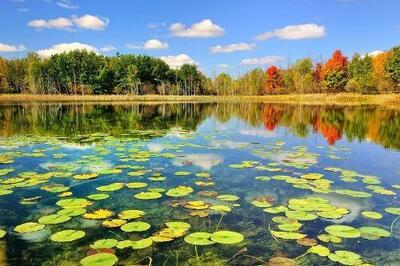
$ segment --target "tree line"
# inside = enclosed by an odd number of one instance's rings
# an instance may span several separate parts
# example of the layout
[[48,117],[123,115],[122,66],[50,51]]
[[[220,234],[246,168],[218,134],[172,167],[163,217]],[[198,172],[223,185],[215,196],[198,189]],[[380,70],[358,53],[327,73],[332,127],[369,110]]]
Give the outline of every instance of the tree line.
[[174,69],[161,59],[143,55],[119,55],[108,57],[84,50],[77,50],[66,53],[57,54],[47,59],[41,58],[35,53],[28,54],[25,58],[15,59],[7,59],[0,57],[0,93],[61,94],[133,94],[137,95],[150,94],[173,95],[262,95],[275,94],[337,92],[354,92],[367,94],[378,93],[395,93],[400,91],[400,47],[395,47],[387,51],[374,55],[362,55],[356,54],[349,60],[340,50],[336,50],[326,62],[315,62],[310,58],[301,59],[290,65],[285,69],[272,65],[265,70],[257,68],[235,78],[226,73],[221,73],[213,78],[207,78],[195,65],[185,64],[178,69]]

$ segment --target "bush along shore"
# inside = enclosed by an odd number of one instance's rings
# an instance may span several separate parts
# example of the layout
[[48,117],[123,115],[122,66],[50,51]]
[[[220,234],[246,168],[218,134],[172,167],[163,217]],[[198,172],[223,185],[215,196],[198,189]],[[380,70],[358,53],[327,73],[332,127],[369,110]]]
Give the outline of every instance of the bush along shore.
[[221,73],[212,78],[205,76],[195,65],[185,64],[177,68],[172,68],[161,59],[144,55],[119,55],[108,57],[84,50],[77,50],[66,53],[56,54],[48,58],[42,58],[34,53],[28,54],[25,58],[15,59],[0,58],[0,93],[40,94],[95,95],[140,95],[143,99],[155,96],[142,96],[147,94],[184,96],[204,95],[225,96],[244,95],[248,96],[292,94],[336,93],[383,94],[400,92],[400,46],[383,52],[364,55],[355,54],[350,59],[337,49],[326,62],[316,62],[309,58],[300,59],[285,69],[272,65],[265,70],[257,68],[235,78],[226,73]]

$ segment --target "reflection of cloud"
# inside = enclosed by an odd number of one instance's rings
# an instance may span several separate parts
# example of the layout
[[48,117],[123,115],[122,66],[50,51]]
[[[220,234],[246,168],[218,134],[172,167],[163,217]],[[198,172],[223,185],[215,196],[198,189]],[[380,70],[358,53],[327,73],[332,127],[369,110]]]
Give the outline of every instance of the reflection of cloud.
[[222,162],[223,160],[222,156],[221,156],[217,154],[208,153],[204,154],[185,154],[185,157],[180,157],[173,160],[173,164],[179,166],[181,166],[184,162],[189,161],[193,163],[195,165],[206,170],[208,170],[212,167]]
[[65,149],[83,150],[87,150],[92,148],[96,145],[94,144],[89,145],[85,144],[68,143],[64,144],[62,144],[61,147]]
[[155,152],[159,152],[163,151],[164,147],[162,144],[154,143],[149,143],[147,146],[150,151]]
[[265,129],[261,129],[253,128],[251,129],[243,129],[239,131],[241,133],[239,134],[250,136],[270,137],[275,137],[276,135],[275,133],[270,131],[266,131]]
[[183,130],[178,128],[174,128],[166,134],[166,137],[181,138],[186,138],[191,137],[192,133],[193,132]]
[[237,149],[240,148],[245,147],[249,144],[245,142],[239,142],[227,140],[221,141],[214,140],[210,142],[211,146],[219,148]]
[[330,219],[328,220],[330,221],[338,224],[345,223],[349,223],[356,219],[359,215],[362,210],[368,205],[367,200],[363,199],[358,199],[347,196],[344,196],[336,194],[334,196],[332,195],[320,195],[320,196],[329,200],[332,205],[339,207],[343,207],[351,211],[350,212],[350,213],[344,216],[343,218],[334,220]]

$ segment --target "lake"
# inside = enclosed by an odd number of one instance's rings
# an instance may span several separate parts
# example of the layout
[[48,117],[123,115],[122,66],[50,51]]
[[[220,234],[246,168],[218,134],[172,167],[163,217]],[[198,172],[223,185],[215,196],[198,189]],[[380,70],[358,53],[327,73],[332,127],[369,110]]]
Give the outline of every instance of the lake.
[[0,104],[0,265],[189,265],[262,265],[269,261],[270,265],[400,265],[400,201],[398,197],[400,188],[400,110],[378,106],[337,106],[260,103],[118,103],[112,104],[66,103],[60,104],[40,103]]

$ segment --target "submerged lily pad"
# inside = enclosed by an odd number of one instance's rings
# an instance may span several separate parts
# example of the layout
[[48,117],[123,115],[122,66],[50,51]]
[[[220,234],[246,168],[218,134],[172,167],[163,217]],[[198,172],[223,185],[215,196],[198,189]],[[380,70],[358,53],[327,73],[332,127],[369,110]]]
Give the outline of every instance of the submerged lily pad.
[[235,244],[239,243],[244,240],[244,236],[241,234],[237,232],[229,231],[216,231],[218,232],[214,232],[211,236],[211,240],[217,243],[224,244]]
[[213,235],[207,232],[196,232],[188,235],[184,238],[184,241],[190,244],[195,245],[203,246],[208,245],[214,244],[216,242],[211,241],[210,238]]
[[336,236],[346,238],[357,238],[361,236],[361,231],[353,227],[344,225],[330,225],[325,228],[325,231],[330,234]]
[[377,227],[360,227],[359,229],[361,233],[361,237],[368,240],[376,240],[381,238],[382,237],[388,237],[392,234],[390,232],[384,229]]
[[151,228],[150,224],[143,222],[139,221],[137,222],[133,222],[127,223],[121,226],[121,230],[125,232],[142,232],[147,230]]
[[55,242],[70,242],[81,238],[85,236],[85,232],[84,231],[76,230],[64,230],[56,233],[51,236],[50,239]]
[[33,222],[29,222],[27,223],[21,224],[15,227],[13,230],[18,233],[28,233],[35,232],[41,230],[45,227],[45,225]]
[[109,253],[96,253],[98,254],[91,255],[86,257],[80,261],[80,264],[84,266],[111,266],[115,265],[118,261],[118,257],[113,254]]

